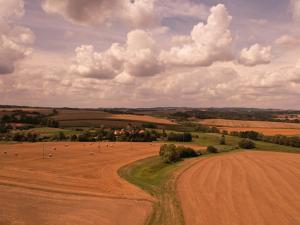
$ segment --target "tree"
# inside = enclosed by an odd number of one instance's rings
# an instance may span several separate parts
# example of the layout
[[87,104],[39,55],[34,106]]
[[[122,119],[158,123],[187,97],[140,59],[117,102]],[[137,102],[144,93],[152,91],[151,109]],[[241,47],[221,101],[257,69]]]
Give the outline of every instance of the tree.
[[212,146],[208,146],[207,148],[207,152],[212,153],[219,153],[220,152],[216,147]]
[[256,146],[256,144],[252,141],[249,139],[242,139],[239,143],[239,147],[245,149],[254,149]]

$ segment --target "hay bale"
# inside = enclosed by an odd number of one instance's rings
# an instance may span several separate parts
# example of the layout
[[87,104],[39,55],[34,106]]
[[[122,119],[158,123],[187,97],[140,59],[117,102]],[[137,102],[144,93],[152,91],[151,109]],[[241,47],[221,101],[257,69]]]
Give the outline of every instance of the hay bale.
[[95,155],[95,153],[94,152],[90,152],[90,155]]
[[56,147],[54,147],[53,150],[56,150]]
[[7,151],[4,151],[4,155],[7,155]]
[[50,153],[48,155],[50,159],[53,155],[51,154],[53,153]]

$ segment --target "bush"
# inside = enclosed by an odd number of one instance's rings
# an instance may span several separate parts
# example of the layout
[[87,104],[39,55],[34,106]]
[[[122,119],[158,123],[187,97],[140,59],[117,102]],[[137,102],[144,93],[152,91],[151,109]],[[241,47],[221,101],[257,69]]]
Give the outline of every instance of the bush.
[[182,146],[177,147],[173,144],[165,144],[161,146],[159,154],[164,162],[167,163],[173,163],[178,161],[182,158],[185,158],[194,157],[198,156],[197,152],[194,149]]
[[192,137],[191,133],[186,132],[184,133],[175,133],[171,132],[170,134],[169,132],[167,139],[168,137],[168,141],[184,142],[190,142],[192,141]]
[[206,155],[208,153],[207,149],[200,149],[202,150],[197,150],[197,153],[200,157],[202,155]]
[[239,143],[239,147],[245,149],[254,149],[256,146],[254,142],[249,139],[242,139]]
[[163,161],[163,162],[168,163],[173,163],[179,161],[180,157],[180,155],[179,151],[176,150],[176,146],[173,144],[171,144],[169,145],[166,144],[161,146],[159,154],[161,157]]
[[179,153],[180,154],[180,158],[187,158],[194,157],[198,156],[197,152],[193,149],[188,147],[180,146],[179,145],[176,149]]
[[226,145],[226,142],[225,135],[222,135],[222,136],[219,142],[221,146],[222,145]]
[[207,152],[212,153],[219,153],[220,152],[216,147],[212,146],[208,146],[207,148]]

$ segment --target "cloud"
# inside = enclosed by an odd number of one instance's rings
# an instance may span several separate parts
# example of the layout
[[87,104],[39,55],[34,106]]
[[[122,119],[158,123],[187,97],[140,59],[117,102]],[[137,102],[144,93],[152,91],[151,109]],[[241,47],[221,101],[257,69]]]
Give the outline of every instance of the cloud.
[[14,72],[17,62],[24,58],[31,53],[32,49],[31,50],[30,45],[34,43],[35,37],[33,33],[29,28],[20,26],[10,25],[7,21],[8,19],[23,16],[24,12],[24,2],[19,0],[5,1],[0,1],[0,74],[9,74]]
[[130,25],[136,27],[141,27],[150,26],[155,23],[154,6],[154,0],[95,0],[88,0],[84,1],[80,0],[43,0],[42,7],[45,12],[49,13],[62,15],[65,19],[73,23],[83,25],[93,25],[109,23],[115,20],[125,21]]
[[291,7],[293,15],[293,17],[295,20],[299,20],[300,18],[300,0],[290,0]]
[[249,48],[248,49],[246,48],[242,49],[240,54],[239,61],[242,65],[249,66],[254,66],[262,64],[269,64],[271,61],[272,56],[271,52],[272,50],[271,46],[264,47],[258,44],[254,44]]
[[174,45],[179,45],[192,44],[193,42],[193,40],[191,36],[187,35],[174,35],[172,38],[171,43]]
[[277,39],[276,39],[275,43],[278,45],[286,47],[292,47],[300,44],[300,37],[296,36],[286,35],[284,35],[282,36]]
[[0,0],[0,20],[1,18],[10,17],[22,17],[24,14],[25,13],[24,8],[24,4],[23,0]]
[[157,74],[164,70],[164,66],[158,61],[158,51],[156,48],[156,43],[151,34],[143,30],[135,30],[128,33],[126,44],[122,45],[118,43],[114,43],[109,49],[103,52],[96,52],[93,46],[83,46],[79,47],[75,50],[76,54],[76,63],[71,66],[71,71],[83,76],[100,79],[112,79],[122,73],[126,73],[131,76],[139,77],[148,76],[152,76]]
[[233,39],[229,28],[232,18],[227,11],[226,6],[220,4],[211,8],[211,13],[207,20],[207,24],[200,23],[193,28],[190,35],[192,42],[179,46],[172,47],[169,51],[163,51],[161,54],[161,60],[170,65],[185,66],[209,66],[217,61],[227,61],[232,59],[231,48]]

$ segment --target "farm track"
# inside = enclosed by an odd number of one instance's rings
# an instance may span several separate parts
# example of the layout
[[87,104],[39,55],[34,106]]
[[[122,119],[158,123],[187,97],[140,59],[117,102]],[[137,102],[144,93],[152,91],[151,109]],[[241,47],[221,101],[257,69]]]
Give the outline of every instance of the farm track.
[[177,188],[178,193],[182,205],[184,217],[186,225],[213,225],[217,224],[222,225],[270,225],[296,225],[300,224],[300,217],[299,213],[300,209],[300,156],[296,154],[260,152],[241,152],[219,156],[199,159],[190,167],[183,172],[178,179]]

